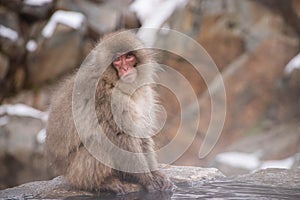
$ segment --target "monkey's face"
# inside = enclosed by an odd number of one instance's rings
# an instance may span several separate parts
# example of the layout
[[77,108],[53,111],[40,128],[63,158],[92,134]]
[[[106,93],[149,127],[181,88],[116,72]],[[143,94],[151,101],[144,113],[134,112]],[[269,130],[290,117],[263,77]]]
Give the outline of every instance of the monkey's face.
[[137,63],[137,59],[134,53],[130,52],[127,53],[123,54],[122,54],[118,56],[114,59],[112,63],[113,67],[117,70],[119,78],[123,81],[129,83],[131,83],[136,79],[137,75],[137,71],[135,67]]

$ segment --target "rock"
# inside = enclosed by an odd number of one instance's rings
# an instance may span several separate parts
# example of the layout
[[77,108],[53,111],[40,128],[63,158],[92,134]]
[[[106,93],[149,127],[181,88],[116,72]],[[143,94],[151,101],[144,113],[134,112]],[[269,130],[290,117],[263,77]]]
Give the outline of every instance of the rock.
[[272,128],[268,128],[268,130],[264,130],[263,124],[261,124],[261,127],[257,127],[256,130],[252,130],[254,133],[242,139],[236,143],[228,147],[227,151],[238,151],[252,153],[260,151],[260,156],[259,156],[261,160],[279,160],[293,155],[298,152],[300,137],[299,133],[300,129],[300,124],[297,120],[288,123],[284,123],[272,126]]
[[[282,75],[283,69],[286,63],[297,53],[298,46],[293,42],[283,38],[271,38],[264,42],[242,62],[236,65],[232,65],[223,76],[227,90],[227,101],[228,105],[227,120],[224,129],[223,136],[230,132],[230,135],[240,134],[249,128],[257,124],[261,118],[263,118],[268,107],[273,100],[273,94],[274,90],[272,90]],[[238,123],[238,126],[233,125]]]
[[9,66],[9,62],[8,58],[4,55],[0,53],[0,81],[2,81],[7,74]]
[[[205,159],[213,158],[216,153],[224,150],[225,147],[232,144],[240,138],[252,128],[256,126],[265,116],[270,104],[273,99],[274,90],[273,89],[277,81],[282,77],[284,68],[287,63],[298,51],[298,45],[288,38],[282,37],[273,37],[265,41],[254,51],[248,54],[244,54],[236,61],[226,68],[222,74],[226,89],[226,101],[227,107],[226,120],[220,137],[216,134],[209,135],[204,146],[203,140],[210,122],[211,108],[211,94],[205,93],[199,97],[201,114],[200,123],[197,136],[193,143],[181,158],[177,160],[177,164],[184,163],[189,163],[189,165],[198,165],[206,160],[196,160],[200,146],[204,152],[211,154]],[[219,106],[222,105],[224,98],[219,95],[223,85],[217,80],[210,84],[214,89],[214,94]],[[195,107],[185,111],[187,116],[190,116],[191,119],[186,126],[193,126],[197,121],[192,117],[197,105],[195,103]],[[220,116],[215,116],[218,123]],[[196,158],[191,159],[191,155]],[[214,108],[217,110],[220,108]],[[215,143],[219,141],[217,145]]]
[[20,90],[23,88],[25,81],[25,68],[23,67],[18,67],[15,71],[13,79],[14,84],[14,88],[19,91]]
[[163,172],[169,176],[174,183],[178,186],[191,186],[206,182],[225,177],[218,169],[214,168],[206,168],[187,166],[167,166],[162,169]]
[[199,43],[202,45],[212,58],[216,64],[220,71],[240,56],[245,52],[245,44],[243,35],[239,31],[238,22],[236,16],[228,15],[222,15],[216,15],[204,16],[202,22],[201,27],[201,31],[198,38]]
[[185,6],[184,2],[182,6],[180,2],[177,6],[177,7],[173,13],[166,22],[167,26],[166,28],[170,27],[172,29],[186,34],[190,36],[194,37],[199,34],[200,28],[202,21],[202,13],[201,4],[200,2],[196,0],[191,0],[193,1],[188,1],[186,5]]
[[1,4],[6,7],[13,10],[13,11],[17,12],[21,9],[22,3],[23,0],[16,0],[10,1],[4,0],[0,0],[0,4]]
[[[274,166],[287,169],[296,168],[299,164],[297,163],[298,159],[297,151],[299,153],[300,143],[299,144],[300,138],[299,132],[300,130],[300,125],[299,120],[295,120],[288,122],[280,123],[276,125],[272,125],[271,127],[266,126],[267,124],[262,123],[258,125],[252,129],[250,135],[246,136],[240,140],[231,145],[223,150],[226,152],[237,152],[251,156],[254,159],[235,159],[235,163],[232,163],[216,159],[211,166],[216,167],[226,175],[230,176],[234,175],[250,173],[252,171],[268,167],[269,168]],[[238,161],[240,164],[236,165]],[[218,159],[219,153],[217,157]]]
[[254,126],[265,116],[265,113],[273,99],[274,90],[272,90],[282,75],[283,69],[288,61],[297,53],[298,45],[286,38],[278,38],[274,37],[263,42],[256,50],[245,57],[241,57],[241,60],[230,66],[227,71],[223,73],[223,77],[227,91],[227,109],[228,109],[226,122],[223,131],[223,137],[231,137],[243,134],[245,131]]
[[238,176],[232,179],[235,181],[238,181],[250,184],[251,185],[267,186],[271,186],[275,188],[278,187],[282,187],[291,189],[294,188],[299,189],[300,187],[300,170],[298,169],[294,170],[280,169],[268,169],[264,170],[261,170],[254,173],[243,175]]
[[16,104],[21,103],[39,110],[45,111],[49,108],[51,97],[52,92],[55,90],[55,87],[53,86],[46,87],[48,86],[40,88],[39,88],[33,91],[31,90],[27,90],[19,92],[17,95],[4,99],[3,104]]
[[[224,149],[225,153],[218,154],[216,158],[211,166],[216,167],[226,175],[230,176],[249,173],[256,170],[266,168],[274,167],[290,169],[294,166],[297,166],[297,152],[299,151],[300,143],[299,145],[300,137],[299,133],[300,129],[300,123],[296,120],[288,123],[283,123],[269,127],[265,130],[264,124],[261,124],[250,131],[254,132]],[[226,158],[220,159],[220,155],[224,155],[227,154]]]
[[[41,196],[41,193],[47,194],[60,188],[64,187],[66,191],[69,189],[63,177],[57,177],[52,180],[48,181],[41,181],[29,183],[27,183],[11,189],[2,190],[0,193],[0,197],[3,198],[15,198],[19,199],[30,198],[36,197],[36,198]],[[83,193],[77,192],[81,195]]]
[[45,126],[44,122],[39,119],[35,119],[30,117],[26,117],[10,116],[5,115],[0,118],[0,120],[2,123],[0,127],[0,137],[2,142],[0,150],[0,168],[4,170],[0,174],[0,184],[6,187],[10,187],[30,181],[39,180],[49,178],[49,174],[47,170],[47,163],[44,154],[43,146],[37,142],[37,135]]
[[[89,1],[73,0],[59,0],[57,3],[57,8],[59,9],[66,10],[70,10],[84,13],[87,17],[88,21],[88,27],[99,36],[113,31],[116,30],[119,25],[121,21],[121,14],[118,10],[117,7],[114,7],[110,6],[111,2],[112,1],[108,1],[104,3],[94,3]],[[117,1],[119,2],[118,7],[122,8],[123,10],[126,3],[126,1],[121,1],[123,2]]]
[[0,48],[3,53],[9,56],[9,58],[16,60],[20,59],[24,53],[25,49],[24,48],[24,41],[22,37],[21,36],[20,25],[18,17],[14,12],[11,12],[3,7],[0,7]]
[[47,17],[54,6],[54,1],[52,0],[44,0],[38,1],[26,0],[22,2],[21,13],[22,14],[27,17],[35,19],[43,19]]
[[43,41],[37,41],[38,46],[36,51],[29,52],[26,60],[28,68],[28,79],[30,84],[38,84],[44,82],[44,81],[53,79],[67,72],[76,67],[79,67],[82,60],[82,46],[84,26],[82,26],[83,30],[76,30],[70,27],[64,25],[58,24],[54,34],[51,38],[47,39],[39,39]]
[[[74,188],[71,188],[62,176],[53,179],[49,181],[41,181],[28,183],[21,185],[17,187],[7,189],[0,191],[0,198],[37,198],[41,199],[54,198],[69,198],[79,196],[77,197],[94,198],[99,197],[98,194],[87,192],[75,190]],[[197,183],[202,183],[213,180],[217,178],[222,178],[225,176],[217,170],[212,168],[208,169],[196,167],[170,166],[165,167],[161,170],[168,175],[175,184],[179,186],[188,185],[193,185]],[[125,183],[131,185],[133,189],[132,193],[133,192],[137,192],[141,190],[141,186],[130,183]],[[104,193],[102,196],[108,195]],[[155,195],[154,192],[151,196]]]
[[300,71],[299,69],[295,69],[289,73],[285,72],[285,73],[281,79],[277,81],[277,83],[275,89],[276,92],[274,96],[275,96],[272,103],[269,108],[267,114],[268,118],[269,118],[275,121],[286,122],[294,120],[300,117],[299,101],[300,97]]
[[223,0],[219,1],[217,1],[203,0],[201,3],[202,9],[205,15],[207,15],[219,13],[224,12],[225,8],[224,4],[226,4],[228,3]]
[[124,21],[124,25],[126,29],[135,29],[140,27],[140,23],[135,13],[129,10],[124,10],[123,13]]
[[241,13],[241,20],[244,24],[243,27],[247,26],[247,29],[243,30],[246,41],[246,46],[247,50],[252,51],[256,49],[260,45],[261,41],[274,37],[281,35],[289,35],[288,32],[290,32],[289,28],[285,25],[281,16],[276,13],[271,12],[270,10],[265,7],[261,5],[251,1],[246,1],[249,2],[245,5],[243,5],[243,10],[246,11]]
[[[63,177],[58,177],[52,180],[48,181],[31,182],[17,187],[7,189],[0,191],[0,198],[19,199],[92,199],[164,199],[169,199],[173,198],[177,199],[209,199],[213,198],[242,199],[283,199],[289,197],[296,200],[299,196],[300,178],[300,170],[271,169],[266,169],[250,174],[234,177],[217,177],[215,179],[191,186],[180,186],[173,192],[156,192],[152,193],[138,192],[134,192],[126,195],[116,196],[106,193],[99,194],[75,190],[70,187],[66,182]],[[188,168],[187,170],[188,174],[192,176],[196,174],[189,174]],[[172,169],[175,174],[177,169]],[[136,189],[141,189],[137,185]],[[189,178],[184,175],[181,177]]]

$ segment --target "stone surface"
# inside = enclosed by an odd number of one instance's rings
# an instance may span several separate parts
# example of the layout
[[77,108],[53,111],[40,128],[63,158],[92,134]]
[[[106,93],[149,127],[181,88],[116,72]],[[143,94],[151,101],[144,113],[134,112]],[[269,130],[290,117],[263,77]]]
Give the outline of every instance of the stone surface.
[[22,5],[22,1],[24,0],[16,0],[10,1],[4,0],[0,0],[0,4],[1,4],[6,7],[11,9],[16,12],[19,11]]
[[83,30],[75,30],[69,27],[62,25],[58,25],[54,34],[51,38],[47,39],[41,44],[37,50],[29,53],[27,57],[28,75],[28,79],[31,84],[36,84],[44,82],[44,81],[53,79],[79,66],[78,64],[83,58],[81,57],[82,53],[82,47],[84,25],[82,26]]
[[[25,52],[24,46],[24,41],[21,35],[20,24],[19,19],[17,14],[13,12],[11,12],[7,9],[3,7],[0,7],[0,20],[1,32],[4,32],[4,34],[0,34],[0,50],[8,56],[13,59],[17,60],[21,58],[23,53]],[[2,30],[4,29],[5,31]]]
[[163,167],[162,171],[169,176],[174,183],[178,186],[191,186],[195,185],[216,179],[219,179],[225,177],[218,169],[214,168],[206,168],[187,166],[168,166],[164,168]]
[[[263,160],[278,160],[286,158],[295,154],[300,144],[300,134],[299,136],[300,128],[300,124],[297,119],[296,121],[275,125],[271,128],[267,127],[268,128],[264,127],[264,124],[258,125],[255,129],[251,130],[256,133],[251,133],[246,137],[242,139],[238,142],[228,147],[227,151],[241,151],[249,153],[253,153],[260,150],[260,158]],[[244,147],[247,146],[247,148]]]
[[[74,189],[70,187],[63,177],[58,177],[48,181],[42,181],[27,183],[23,185],[16,187],[7,189],[0,191],[0,198],[39,198],[43,199],[52,198],[66,198],[71,197],[82,196],[86,198],[90,198],[99,194],[94,194],[89,192],[79,191]],[[224,175],[216,169],[210,168],[208,169],[196,167],[170,166],[166,166],[161,170],[167,174],[176,185],[181,186],[190,186],[208,181],[211,181],[217,178],[224,178]],[[132,192],[137,192],[141,190],[140,186],[129,183],[127,183],[133,186]]]
[[[7,189],[0,191],[0,198],[19,199],[103,199],[114,199],[118,200],[131,199],[147,199],[151,200],[160,199],[238,199],[287,199],[298,199],[300,195],[299,191],[300,185],[300,170],[268,169],[253,173],[234,177],[217,177],[215,179],[199,183],[192,186],[179,186],[173,193],[167,192],[150,193],[140,192],[135,192],[125,195],[117,196],[105,193],[101,194],[95,194],[87,192],[74,190],[68,186],[63,177],[58,177],[49,181],[42,181],[29,183],[16,187]],[[193,176],[195,174],[190,174],[190,170],[195,171],[191,167],[186,170],[188,172],[188,176],[183,175],[181,176],[190,179],[189,175]],[[180,170],[176,172],[186,174],[185,170]],[[175,167],[172,171],[175,173],[176,171]]]
[[35,4],[27,4],[24,0],[21,7],[21,13],[25,16],[29,18],[38,19],[43,19],[47,17],[52,9],[54,8],[54,1],[48,1],[42,4],[39,4],[38,2]]
[[[99,35],[104,35],[102,34],[107,33],[117,29],[121,21],[121,14],[118,10],[117,7],[114,7],[110,6],[111,2],[112,1],[108,1],[104,3],[94,3],[89,1],[73,0],[59,0],[57,4],[57,8],[61,9],[66,10],[78,11],[84,13],[87,17],[88,21],[88,25],[91,30]],[[119,1],[118,7],[124,9],[125,4],[126,6],[126,1],[122,1],[122,2]]]
[[45,126],[44,122],[39,119],[35,119],[30,117],[25,117],[11,116],[5,115],[0,117],[0,139],[1,143],[0,154],[0,187],[3,188],[15,186],[17,184],[21,184],[29,181],[40,180],[47,178],[51,175],[48,172],[46,158],[45,158],[43,146],[39,143],[37,139],[37,135]]
[[238,22],[237,16],[231,15],[212,15],[208,16],[204,16],[202,20],[201,29],[198,39],[199,43],[202,45],[212,58],[216,64],[220,71],[226,67],[232,62],[245,52],[245,43],[243,35],[239,31],[240,28]]
[[[222,75],[226,90],[226,101],[227,107],[226,120],[220,138],[215,135],[209,135],[206,145],[201,148],[206,148],[211,154],[209,155],[212,159],[216,152],[223,151],[225,147],[243,136],[250,129],[260,122],[266,116],[266,112],[273,100],[274,87],[283,74],[283,70],[288,61],[297,53],[298,49],[297,43],[285,37],[274,37],[262,42],[260,46],[254,51],[243,55],[223,71]],[[179,163],[188,163],[191,165],[198,165],[205,160],[197,160],[199,149],[201,146],[210,121],[211,109],[211,97],[209,93],[204,93],[199,97],[201,114],[200,124],[198,134],[192,145],[177,162]],[[210,85],[214,87],[214,93],[219,106],[224,101],[223,97],[219,95],[222,84],[217,80]],[[185,111],[187,116],[190,116],[191,119],[186,126],[194,126],[197,119],[193,119],[193,111],[199,106],[195,104],[195,107]],[[216,146],[214,142],[219,141]],[[213,147],[213,152],[209,150]],[[194,155],[194,159],[190,158]]]
[[264,170],[261,170],[251,174],[241,175],[234,178],[232,179],[235,181],[239,181],[254,185],[267,186],[277,187],[292,188],[300,188],[300,169],[291,170],[283,169],[268,169]]
[[9,66],[9,62],[8,58],[4,55],[0,53],[0,81],[3,80],[3,79],[6,75],[8,71]]
[[[265,163],[267,163],[271,161],[271,165],[279,166],[283,168],[296,168],[298,164],[297,161],[297,152],[299,152],[300,141],[300,137],[299,133],[300,129],[300,124],[298,120],[294,120],[294,121],[271,126],[271,129],[266,122],[258,125],[252,129],[248,136],[245,137],[224,149],[225,152],[235,152],[244,153],[249,156],[254,160],[247,159],[245,162],[249,163],[248,166],[242,163],[238,166],[236,164],[224,161],[213,160],[215,161],[210,165],[217,168],[226,175],[229,176],[249,173],[253,171],[264,167]],[[252,167],[251,166],[258,164],[256,165],[258,166]],[[239,162],[243,162],[242,160]]]
[[50,104],[52,92],[55,91],[56,87],[54,85],[50,85],[47,87],[39,88],[33,91],[31,90],[27,90],[20,92],[16,95],[9,98],[6,98],[3,102],[3,104],[16,104],[21,103],[30,106],[39,110],[45,111],[48,110]]

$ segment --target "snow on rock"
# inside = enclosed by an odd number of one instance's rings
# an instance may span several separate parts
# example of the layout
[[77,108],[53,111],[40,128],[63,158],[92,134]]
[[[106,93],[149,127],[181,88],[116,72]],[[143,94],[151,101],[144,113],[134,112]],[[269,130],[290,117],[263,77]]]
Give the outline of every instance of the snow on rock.
[[45,4],[52,3],[52,0],[25,0],[24,3],[31,6],[43,6]]
[[5,125],[8,123],[9,123],[9,117],[7,116],[2,116],[4,117],[0,117],[0,126],[4,126]]
[[44,128],[40,130],[36,137],[36,138],[38,142],[38,143],[42,144],[45,143],[46,137],[46,129]]
[[54,13],[49,21],[42,31],[42,35],[47,38],[51,37],[53,34],[57,25],[59,24],[63,24],[70,27],[74,29],[78,29],[81,28],[82,25],[85,20],[85,16],[82,13],[69,11],[65,11],[59,10]]
[[[155,28],[157,29],[162,27],[166,21],[173,13],[176,9],[176,8],[185,6],[188,1],[186,0],[151,0],[153,1],[145,0],[135,0],[130,6],[130,10],[136,13],[137,17],[138,17],[142,24],[142,28]],[[138,33],[138,34],[141,39],[146,38],[147,38],[148,43],[150,43],[150,45],[154,43],[156,38],[155,34],[151,31],[147,31],[147,29],[140,29]]]
[[32,40],[29,40],[26,45],[26,49],[31,52],[33,52],[37,49],[37,45],[36,41]]
[[0,115],[4,115],[4,114],[17,116],[30,117],[40,119],[44,121],[46,121],[48,117],[48,113],[47,112],[43,112],[34,108],[31,107],[24,104],[17,104],[13,105],[8,104],[0,106]]
[[16,40],[17,42],[19,35],[18,37],[18,33],[14,30],[5,26],[4,26],[0,24],[0,36],[7,38],[15,42]]
[[294,157],[290,157],[282,160],[270,160],[262,162],[261,167],[260,165],[259,169],[276,168],[290,169],[293,166],[295,159]]
[[260,160],[261,155],[262,151],[260,150],[253,153],[235,152],[227,152],[218,154],[215,159],[219,163],[228,165],[232,167],[244,169],[254,172],[258,170],[270,168],[272,168],[291,169],[295,162],[295,156],[290,157],[282,160],[270,160],[264,161]]
[[290,60],[288,64],[286,65],[285,70],[284,69],[285,74],[289,74],[293,72],[292,71],[296,69],[300,69],[300,52],[299,54],[294,57],[294,58]]
[[249,170],[253,170],[258,168],[260,164],[260,161],[258,153],[252,153],[234,152],[227,152],[219,154],[218,154],[215,159],[217,162],[221,163],[226,164],[233,167],[245,169]]
[[177,7],[181,7],[185,5],[188,1],[186,0],[151,0],[153,1],[145,0],[136,0],[131,4],[130,9],[131,11],[135,12],[142,23],[143,27],[160,28],[164,22],[168,19],[175,10]]

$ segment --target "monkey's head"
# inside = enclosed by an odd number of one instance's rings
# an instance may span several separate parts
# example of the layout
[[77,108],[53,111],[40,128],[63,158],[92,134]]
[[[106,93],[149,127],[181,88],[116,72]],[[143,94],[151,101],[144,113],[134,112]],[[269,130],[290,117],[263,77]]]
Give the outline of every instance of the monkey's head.
[[153,58],[153,52],[149,49],[147,49],[141,40],[133,33],[129,31],[122,32],[113,33],[103,38],[100,44],[104,44],[105,50],[105,55],[106,59],[110,59],[110,69],[108,69],[111,74],[113,70],[117,76],[119,80],[126,84],[130,84],[134,82],[148,81],[152,79],[154,73],[157,67]]
[[123,81],[129,83],[131,83],[136,79],[137,75],[137,70],[136,68],[138,60],[137,59],[136,55],[132,52],[128,52],[120,55],[117,54],[112,63],[112,65],[117,71],[119,78]]

